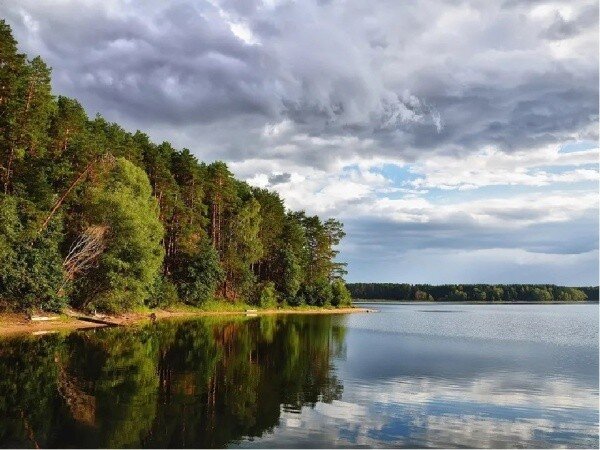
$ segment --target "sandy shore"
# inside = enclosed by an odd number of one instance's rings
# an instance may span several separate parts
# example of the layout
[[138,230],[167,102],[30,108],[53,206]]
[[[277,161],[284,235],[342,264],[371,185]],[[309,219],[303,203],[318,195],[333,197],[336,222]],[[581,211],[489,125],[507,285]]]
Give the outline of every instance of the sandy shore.
[[0,314],[0,336],[23,333],[38,334],[42,334],[59,331],[81,329],[98,327],[103,325],[95,323],[79,320],[73,318],[60,316],[56,320],[46,321],[31,321],[23,314]]
[[31,321],[23,314],[0,314],[0,336],[20,334],[43,334],[63,331],[110,326],[127,326],[150,321],[150,314],[154,313],[157,319],[234,315],[261,315],[284,314],[340,314],[374,312],[370,309],[359,307],[351,307],[349,308],[335,308],[293,309],[253,310],[249,313],[245,311],[220,311],[180,310],[157,310],[146,313],[140,313],[134,312],[111,316],[98,316],[92,317],[73,311],[68,315],[53,316],[53,320]]

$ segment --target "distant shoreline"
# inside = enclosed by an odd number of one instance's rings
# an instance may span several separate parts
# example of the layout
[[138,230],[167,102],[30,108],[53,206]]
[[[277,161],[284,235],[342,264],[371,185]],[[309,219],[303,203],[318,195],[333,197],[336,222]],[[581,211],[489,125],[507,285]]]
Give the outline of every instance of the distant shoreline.
[[444,304],[467,305],[553,305],[576,304],[599,304],[599,300],[573,301],[558,301],[536,302],[529,302],[525,301],[515,302],[508,302],[502,301],[498,302],[484,301],[468,301],[464,302],[446,301],[422,301],[400,300],[372,299],[374,300],[366,299],[358,299],[353,300],[353,304],[357,305],[374,303],[381,304],[387,304],[391,303],[400,304]]
[[395,283],[347,283],[347,287],[353,299],[360,300],[369,300],[431,302],[449,302],[478,304],[497,303],[508,303],[512,304],[527,303],[544,303],[549,304],[553,302],[561,304],[597,301],[600,296],[598,286],[581,286],[577,287],[548,284],[444,284],[440,285]]

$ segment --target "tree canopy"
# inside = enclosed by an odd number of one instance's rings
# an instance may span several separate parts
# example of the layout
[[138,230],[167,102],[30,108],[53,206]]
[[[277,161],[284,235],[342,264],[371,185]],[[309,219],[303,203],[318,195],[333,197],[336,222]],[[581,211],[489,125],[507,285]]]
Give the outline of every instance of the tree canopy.
[[77,100],[52,95],[50,70],[39,56],[30,60],[20,52],[5,20],[0,23],[0,308],[12,310],[50,309],[59,310],[65,305],[118,312],[144,305],[156,306],[180,302],[197,306],[215,297],[230,302],[242,301],[274,307],[282,305],[345,305],[349,298],[343,284],[344,264],[336,261],[337,247],[344,234],[341,222],[288,210],[277,193],[251,186],[235,178],[224,162],[202,163],[188,149],[175,149],[169,142],[154,143],[141,131],[131,133],[97,115],[90,119]]

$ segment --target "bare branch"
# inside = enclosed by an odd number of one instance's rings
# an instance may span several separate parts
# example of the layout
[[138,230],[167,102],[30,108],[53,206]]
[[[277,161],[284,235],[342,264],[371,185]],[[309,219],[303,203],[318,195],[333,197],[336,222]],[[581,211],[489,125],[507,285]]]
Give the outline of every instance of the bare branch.
[[108,231],[108,227],[104,225],[97,225],[86,228],[72,245],[68,253],[63,262],[63,267],[66,280],[73,280],[77,274],[82,273],[93,265],[104,250],[106,246],[105,237]]

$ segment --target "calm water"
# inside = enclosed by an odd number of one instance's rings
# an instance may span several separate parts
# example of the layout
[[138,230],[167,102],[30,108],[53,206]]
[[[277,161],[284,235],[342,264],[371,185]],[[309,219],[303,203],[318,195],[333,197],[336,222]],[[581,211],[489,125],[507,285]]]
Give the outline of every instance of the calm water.
[[374,306],[382,312],[339,316],[289,316],[253,318],[212,318],[179,322],[164,322],[132,329],[110,329],[0,340],[0,447],[261,447],[598,447],[598,305],[411,305],[387,304]]

